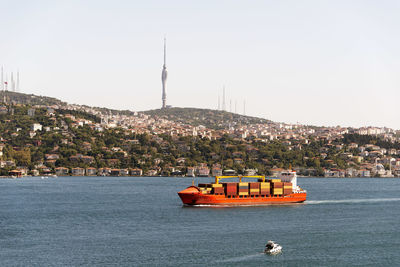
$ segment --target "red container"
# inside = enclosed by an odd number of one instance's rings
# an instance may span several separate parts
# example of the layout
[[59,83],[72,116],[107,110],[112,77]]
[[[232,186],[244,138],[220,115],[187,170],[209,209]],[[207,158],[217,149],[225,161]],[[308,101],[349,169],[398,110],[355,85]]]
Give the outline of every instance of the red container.
[[283,188],[283,183],[281,182],[273,182],[275,183],[271,183],[273,189],[274,188]]
[[260,190],[260,194],[263,195],[270,195],[270,190],[269,189],[267,190]]
[[292,193],[292,189],[284,189],[283,193],[286,195],[291,194]]
[[226,183],[226,188],[232,188],[237,189],[237,183]]
[[221,194],[219,193],[224,193],[224,188],[223,187],[219,187],[217,188],[213,188],[213,192],[216,193]]
[[259,188],[259,183],[257,182],[250,182],[249,185],[250,190],[251,189],[255,189]]
[[237,189],[229,190],[228,189],[225,191],[227,195],[236,195],[237,193]]

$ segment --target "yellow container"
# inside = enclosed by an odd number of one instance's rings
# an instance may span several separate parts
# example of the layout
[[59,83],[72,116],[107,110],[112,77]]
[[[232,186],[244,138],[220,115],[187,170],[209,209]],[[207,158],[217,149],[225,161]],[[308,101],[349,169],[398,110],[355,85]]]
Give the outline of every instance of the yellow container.
[[270,183],[266,182],[261,182],[260,184],[260,188],[266,188],[266,189],[270,188]]
[[281,182],[281,179],[271,179],[271,182]]
[[212,188],[206,188],[207,193],[208,192],[211,192],[212,190]]
[[281,188],[277,189],[273,189],[273,195],[279,195],[283,194],[283,189]]
[[221,184],[212,184],[212,187],[215,188],[223,187],[223,185]]
[[292,186],[284,186],[284,189],[292,189]]
[[239,194],[238,192],[239,196],[247,196],[248,194],[248,192],[239,192]]
[[239,187],[244,186],[248,186],[248,183],[246,182],[241,182],[243,183],[239,183]]
[[250,189],[250,193],[258,193],[259,191],[259,189]]

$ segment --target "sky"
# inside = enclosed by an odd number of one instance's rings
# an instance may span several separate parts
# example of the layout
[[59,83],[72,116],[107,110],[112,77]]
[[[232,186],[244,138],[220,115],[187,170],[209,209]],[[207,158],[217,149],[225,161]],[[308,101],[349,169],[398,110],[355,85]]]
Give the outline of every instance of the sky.
[[163,37],[167,37],[167,104],[177,107],[191,107],[217,109],[224,85],[226,89],[226,110],[243,114],[245,101],[245,114],[281,122],[325,126],[376,126],[400,129],[400,15],[400,1],[341,1],[309,0],[251,1],[223,0],[181,1],[121,1],[90,1],[42,1],[0,0],[0,64],[7,73],[20,71],[20,92],[55,97],[70,103],[138,111],[161,108],[161,73],[163,61]]

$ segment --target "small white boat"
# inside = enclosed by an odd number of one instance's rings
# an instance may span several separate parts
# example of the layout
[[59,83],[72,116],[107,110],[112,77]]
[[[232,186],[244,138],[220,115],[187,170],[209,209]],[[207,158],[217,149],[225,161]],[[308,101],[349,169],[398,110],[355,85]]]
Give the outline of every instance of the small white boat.
[[265,248],[264,253],[272,255],[275,255],[281,252],[283,247],[273,241],[269,240],[266,245]]

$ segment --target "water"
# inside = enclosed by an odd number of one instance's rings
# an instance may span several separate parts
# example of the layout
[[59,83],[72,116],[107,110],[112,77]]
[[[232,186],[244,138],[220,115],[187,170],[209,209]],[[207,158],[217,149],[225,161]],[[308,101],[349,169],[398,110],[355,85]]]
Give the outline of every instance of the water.
[[[38,178],[10,179],[0,179],[0,266],[94,266],[130,266],[147,265],[170,266],[260,266],[264,265],[281,266],[400,266],[400,179],[327,179],[305,178],[299,179],[299,184],[308,190],[308,201],[304,204],[277,206],[214,208],[208,207],[182,207],[176,192],[190,185],[192,180],[187,178],[81,177],[62,177],[43,179]],[[269,256],[262,253],[264,245],[270,238],[283,246],[283,254],[275,256]],[[207,177],[196,181],[207,182]]]

